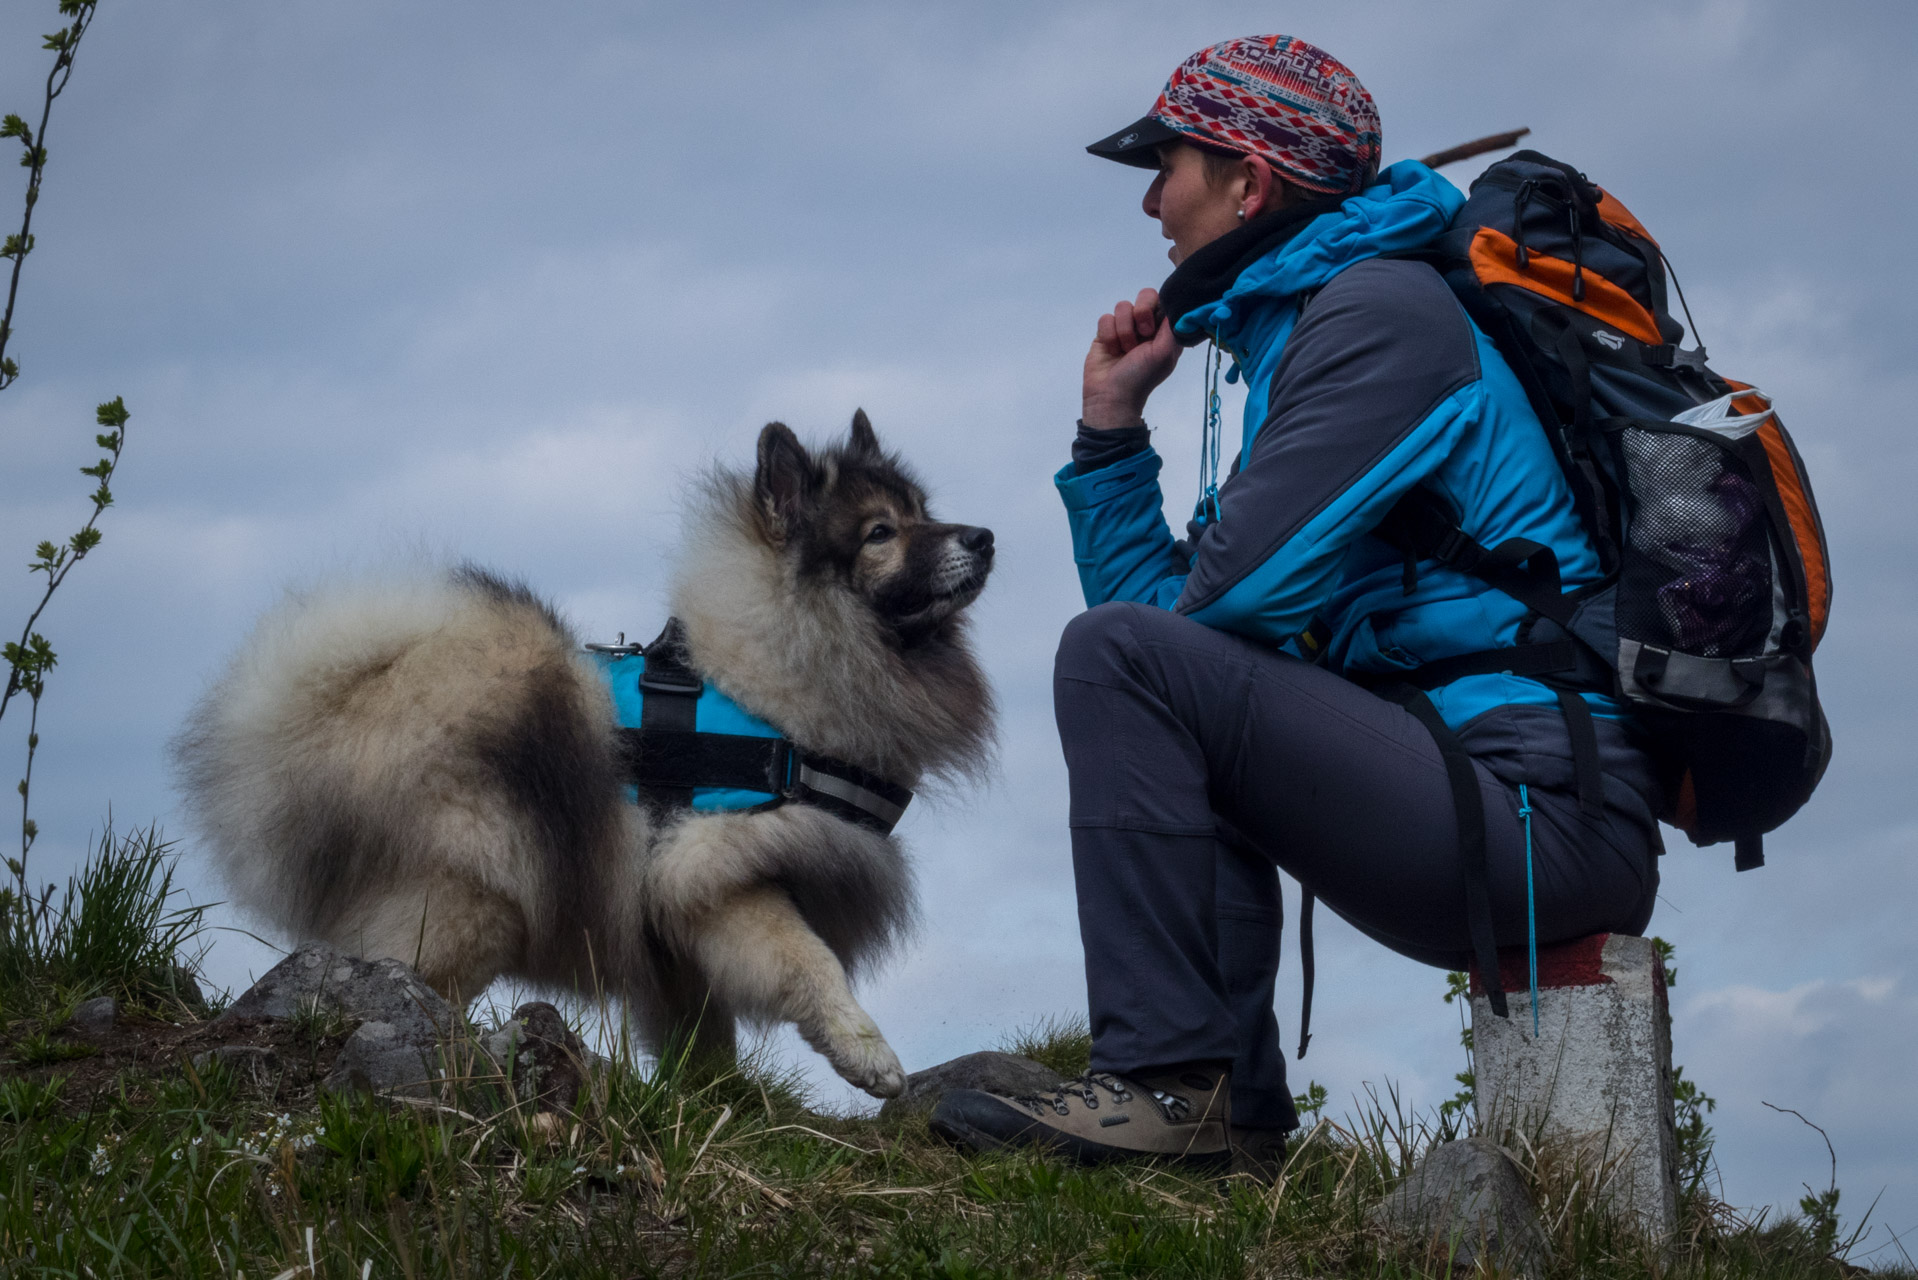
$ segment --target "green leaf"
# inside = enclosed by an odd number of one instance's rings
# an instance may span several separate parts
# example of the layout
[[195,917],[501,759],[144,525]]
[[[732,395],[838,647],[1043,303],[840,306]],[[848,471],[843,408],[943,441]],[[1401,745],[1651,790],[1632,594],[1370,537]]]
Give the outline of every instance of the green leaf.
[[110,475],[114,464],[111,459],[103,459],[92,466],[79,468],[81,474],[104,479]]
[[112,505],[113,498],[107,485],[102,483],[91,496],[92,501],[101,509]]
[[31,134],[29,128],[24,119],[17,114],[9,113],[0,120],[0,139],[17,137],[31,141]]
[[119,395],[111,400],[98,405],[96,409],[96,421],[98,425],[119,429],[128,421],[130,414]]
[[99,529],[89,526],[76,533],[70,540],[70,544],[77,555],[84,555],[102,542],[103,534]]
[[122,438],[118,432],[95,435],[97,447],[117,451],[120,447]]

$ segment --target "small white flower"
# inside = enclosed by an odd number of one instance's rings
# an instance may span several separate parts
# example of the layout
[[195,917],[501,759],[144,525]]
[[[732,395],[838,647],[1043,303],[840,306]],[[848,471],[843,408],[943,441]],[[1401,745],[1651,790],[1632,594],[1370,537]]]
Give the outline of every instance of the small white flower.
[[182,1158],[182,1152],[180,1149],[176,1149],[172,1152],[171,1159],[176,1162]]
[[197,1147],[201,1145],[203,1141],[203,1137],[197,1136],[190,1141],[192,1146]]

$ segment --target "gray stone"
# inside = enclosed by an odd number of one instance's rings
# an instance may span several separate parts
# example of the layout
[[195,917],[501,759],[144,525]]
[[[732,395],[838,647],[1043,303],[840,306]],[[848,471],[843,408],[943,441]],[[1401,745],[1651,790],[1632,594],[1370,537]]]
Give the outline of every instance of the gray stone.
[[1372,1209],[1369,1216],[1375,1224],[1429,1246],[1433,1253],[1430,1263],[1438,1273],[1470,1274],[1482,1260],[1503,1270],[1533,1278],[1542,1274],[1551,1254],[1520,1171],[1508,1152],[1489,1140],[1475,1137],[1442,1144],[1429,1151],[1396,1191]]
[[280,1064],[277,1052],[269,1047],[245,1045],[225,1045],[195,1054],[191,1060],[195,1069],[201,1071],[217,1065],[225,1067],[241,1078],[257,1085],[269,1083],[279,1072]]
[[172,968],[173,991],[176,998],[192,1013],[202,1016],[208,1011],[209,1007],[194,973],[184,965],[176,964]]
[[112,996],[100,996],[82,1002],[75,1009],[71,1018],[71,1025],[82,1034],[91,1038],[107,1036],[114,1028],[119,1010],[117,1002]]
[[1472,1002],[1478,1132],[1498,1136],[1517,1133],[1533,1146],[1548,1145],[1592,1183],[1615,1212],[1636,1218],[1640,1229],[1654,1239],[1667,1239],[1676,1228],[1676,1158],[1669,1013],[1660,964],[1651,940],[1620,935],[1596,935],[1539,950],[1538,1030],[1535,1036],[1524,954],[1508,957],[1504,967],[1510,1018],[1497,1018],[1481,993]]
[[352,1088],[429,1097],[439,1074],[440,1055],[438,1038],[420,1039],[415,1028],[377,1020],[364,1021],[346,1041],[322,1087],[330,1089]]
[[930,1112],[947,1090],[975,1089],[1006,1096],[1017,1096],[1051,1092],[1063,1082],[1056,1072],[1029,1058],[997,1051],[984,1051],[968,1054],[908,1075],[905,1092],[882,1105],[880,1117],[891,1118]]
[[281,1020],[310,1016],[314,1008],[359,1021],[321,1087],[331,1090],[362,1089],[425,1095],[440,1075],[440,1045],[455,1031],[457,1020],[451,1007],[407,966],[389,957],[370,961],[354,957],[325,944],[310,943],[300,947],[261,978],[216,1021],[217,1026],[248,1018]]
[[585,1082],[588,1067],[603,1060],[588,1051],[554,1006],[545,1002],[530,1002],[517,1008],[512,1019],[482,1039],[482,1047],[501,1071],[512,1078],[516,1096],[534,1103],[536,1111],[571,1111]]
[[353,1019],[390,1024],[406,1036],[429,1045],[454,1027],[453,1009],[411,969],[396,959],[363,960],[323,943],[308,943],[297,949],[259,979],[224,1012],[216,1026],[244,1018],[287,1019],[303,1015],[315,1004]]

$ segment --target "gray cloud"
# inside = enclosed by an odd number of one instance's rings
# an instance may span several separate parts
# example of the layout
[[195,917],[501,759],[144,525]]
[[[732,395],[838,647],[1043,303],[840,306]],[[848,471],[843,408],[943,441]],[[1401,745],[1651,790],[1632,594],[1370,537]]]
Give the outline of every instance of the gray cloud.
[[[468,554],[530,577],[595,633],[656,627],[680,482],[713,457],[744,459],[757,424],[776,416],[822,438],[862,404],[932,480],[945,511],[998,529],[1003,566],[980,608],[980,642],[1008,709],[1000,772],[988,789],[908,818],[928,907],[920,946],[871,986],[872,1008],[914,1065],[993,1040],[1021,1021],[1083,1005],[1049,690],[1052,644],[1078,604],[1065,529],[1048,482],[1072,430],[1078,362],[1097,311],[1164,274],[1163,244],[1136,209],[1142,178],[1078,149],[1144,110],[1168,69],[1194,47],[1274,20],[1252,4],[574,5],[560,17],[510,4],[203,6],[157,2],[105,8],[56,118],[38,251],[29,263],[16,344],[27,373],[0,407],[0,546],[22,550],[77,521],[93,402],[124,392],[135,431],[106,540],[48,619],[63,661],[50,686],[37,792],[43,873],[68,865],[110,802],[120,820],[172,819],[161,746],[224,653],[287,581],[405,553]],[[1284,18],[1356,67],[1380,100],[1391,158],[1525,123],[1539,148],[1574,159],[1635,209],[1677,262],[1716,364],[1772,390],[1814,470],[1834,546],[1839,604],[1820,672],[1840,747],[1830,779],[1803,815],[1771,841],[1772,867],[1734,878],[1727,853],[1673,846],[1657,930],[1679,943],[1678,1056],[1716,1097],[1728,1195],[1742,1204],[1789,1203],[1826,1168],[1805,1132],[1757,1104],[1796,1106],[1833,1132],[1848,1207],[1887,1187],[1880,1217],[1901,1230],[1918,1222],[1918,1111],[1901,1085],[1912,1050],[1910,732],[1917,685],[1903,643],[1918,625],[1911,521],[1914,279],[1891,234],[1915,193],[1901,143],[1918,102],[1906,68],[1918,18],[1896,3],[1807,12],[1779,2],[1428,5],[1384,0]],[[1304,1071],[1343,1098],[1389,1079],[1426,1107],[1449,1095],[1460,1054],[1438,975],[1386,954],[1329,919],[1321,940],[1319,1036]],[[1193,491],[1197,373],[1189,361],[1153,404],[1175,514]],[[51,3],[0,13],[0,108],[18,111],[32,91]],[[232,935],[217,943],[215,971],[236,983],[270,954]],[[0,617],[14,616],[28,584],[0,579]]]

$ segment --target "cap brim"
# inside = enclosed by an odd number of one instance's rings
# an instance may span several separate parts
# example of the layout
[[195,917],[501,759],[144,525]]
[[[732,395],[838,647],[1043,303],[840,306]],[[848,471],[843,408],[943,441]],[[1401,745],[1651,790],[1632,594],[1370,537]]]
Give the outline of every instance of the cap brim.
[[1092,155],[1140,168],[1156,169],[1159,164],[1158,147],[1166,142],[1186,140],[1182,135],[1155,117],[1148,115],[1123,129],[1090,145],[1085,149]]

